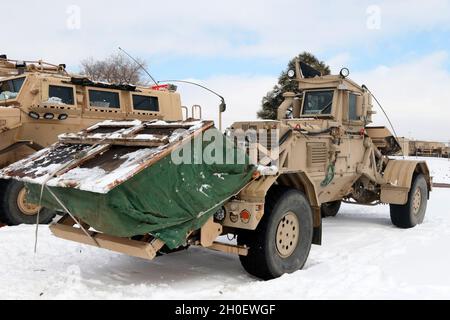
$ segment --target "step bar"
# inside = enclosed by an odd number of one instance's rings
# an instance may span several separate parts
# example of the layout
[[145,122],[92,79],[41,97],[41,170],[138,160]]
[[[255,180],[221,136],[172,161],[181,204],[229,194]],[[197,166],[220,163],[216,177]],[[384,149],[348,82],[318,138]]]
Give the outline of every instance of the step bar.
[[[158,239],[154,239],[149,242],[140,241],[124,238],[116,237],[92,231],[87,231],[89,232],[90,237],[86,235],[82,229],[75,227],[76,223],[68,216],[65,216],[59,221],[50,225],[50,230],[56,237],[71,241],[93,246],[100,248],[127,255],[148,260],[152,260],[156,257],[158,252],[164,247],[165,243]],[[89,226],[82,224],[85,229],[89,230]]]
[[[53,223],[49,227],[54,236],[66,240],[92,246],[103,249],[147,260],[152,260],[157,256],[159,251],[166,245],[162,240],[154,238],[149,235],[141,240],[136,240],[112,236],[89,230],[90,226],[81,221],[75,221],[67,214],[57,222]],[[211,250],[218,251],[229,254],[234,254],[247,257],[249,248],[248,247],[222,243],[213,240],[223,231],[217,229],[218,224],[213,223],[212,220],[205,224],[201,230],[201,240],[191,244]],[[83,230],[80,226],[80,225],[85,229]],[[85,232],[89,233],[89,237]]]

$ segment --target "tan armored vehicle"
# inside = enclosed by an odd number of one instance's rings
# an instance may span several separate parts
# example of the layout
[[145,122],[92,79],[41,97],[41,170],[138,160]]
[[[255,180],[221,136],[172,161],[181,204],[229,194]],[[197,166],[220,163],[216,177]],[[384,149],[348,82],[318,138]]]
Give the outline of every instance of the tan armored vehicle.
[[[88,79],[69,75],[65,70],[65,65],[54,65],[38,61],[33,62],[9,60],[3,54],[0,58],[0,168],[17,161],[55,142],[59,133],[76,132],[104,119],[124,120],[129,119],[153,119],[176,120],[182,118],[182,112],[179,95],[167,86],[149,88],[126,85],[117,85],[93,82]],[[37,207],[25,201],[25,190],[22,183],[2,180],[0,184],[0,221],[12,225],[36,222]],[[44,210],[39,218],[42,223],[49,222],[55,214],[49,210]]]
[[444,155],[442,156],[449,158],[450,158],[450,146],[446,146],[444,150]]
[[438,157],[442,157],[445,153],[446,146],[445,144],[441,142],[427,141],[411,141],[412,149],[411,155],[421,156]]
[[[400,147],[390,132],[385,127],[369,127],[374,113],[371,95],[367,89],[350,80],[345,69],[338,75],[322,76],[301,63],[297,63],[297,69],[288,73],[298,84],[298,93],[285,93],[285,100],[279,108],[277,121],[251,121],[234,123],[227,133],[232,162],[206,164],[202,162],[175,164],[179,149],[200,146],[200,152],[207,153],[211,148],[207,143],[215,133],[212,122],[103,122],[79,133],[62,135],[58,144],[43,152],[8,167],[0,173],[5,178],[14,178],[29,183],[30,197],[36,202],[41,201],[47,207],[64,211],[67,215],[50,229],[58,237],[152,260],[160,253],[170,253],[193,245],[240,255],[243,266],[249,273],[263,279],[271,279],[301,269],[307,260],[312,244],[320,245],[322,241],[322,217],[337,215],[342,202],[364,205],[390,204],[391,222],[399,228],[411,228],[423,222],[431,188],[431,179],[426,162],[416,161],[392,160],[388,157],[397,153]],[[243,151],[247,159],[239,165],[232,161]],[[237,244],[219,238],[226,235],[237,237]],[[221,139],[216,137],[212,146],[222,150]],[[209,135],[203,140],[203,147],[194,141],[203,135]],[[39,195],[43,185],[44,197]]]

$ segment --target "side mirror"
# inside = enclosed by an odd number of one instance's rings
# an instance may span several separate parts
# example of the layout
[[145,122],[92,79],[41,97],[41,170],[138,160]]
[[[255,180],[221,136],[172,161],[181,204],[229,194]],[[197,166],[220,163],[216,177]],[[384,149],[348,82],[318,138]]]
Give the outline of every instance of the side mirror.
[[227,106],[224,100],[223,100],[220,105],[219,107],[220,111],[220,113],[224,113],[227,109]]
[[222,114],[226,111],[227,107],[226,103],[224,98],[221,98],[222,100],[219,106],[219,131],[222,132]]

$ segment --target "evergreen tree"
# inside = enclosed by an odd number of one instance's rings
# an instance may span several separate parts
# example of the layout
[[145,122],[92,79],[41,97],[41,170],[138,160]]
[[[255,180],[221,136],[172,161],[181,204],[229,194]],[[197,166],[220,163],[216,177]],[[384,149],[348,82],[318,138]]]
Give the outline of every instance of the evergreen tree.
[[295,62],[296,58],[314,68],[322,73],[322,75],[330,75],[330,67],[321,61],[312,54],[307,52],[303,52],[289,62],[286,70],[282,72],[279,78],[278,83],[262,100],[262,108],[257,114],[259,119],[276,119],[277,115],[277,109],[284,100],[283,94],[287,92],[298,92],[298,83],[288,77],[288,70],[295,70]]

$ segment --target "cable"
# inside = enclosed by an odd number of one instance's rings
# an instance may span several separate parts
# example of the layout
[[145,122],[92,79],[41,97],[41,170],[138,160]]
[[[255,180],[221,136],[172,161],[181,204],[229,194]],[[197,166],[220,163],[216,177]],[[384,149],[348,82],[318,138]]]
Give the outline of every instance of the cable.
[[225,102],[225,98],[216,92],[210,89],[205,86],[190,81],[182,80],[164,80],[162,81],[158,81],[158,85],[160,83],[169,83],[171,82],[178,83],[176,82],[183,83],[197,86],[212,93],[217,96],[223,101],[221,102]]
[[[399,138],[393,124],[390,119],[384,108],[383,108],[381,104],[371,91],[370,91],[366,85],[362,85],[362,88],[368,91],[369,93],[374,99],[384,114],[390,125],[393,131],[395,137],[397,141],[398,144],[399,142]],[[402,149],[402,153],[404,153],[403,148]],[[403,156],[405,156],[404,154]]]
[[215,95],[221,99],[221,102],[219,106],[219,131],[223,132],[222,131],[222,113],[226,112],[227,106],[227,105],[224,97],[211,89],[207,87],[197,83],[189,81],[183,80],[166,80],[162,81],[159,81],[158,84],[163,83],[183,83],[193,85],[201,88]]

